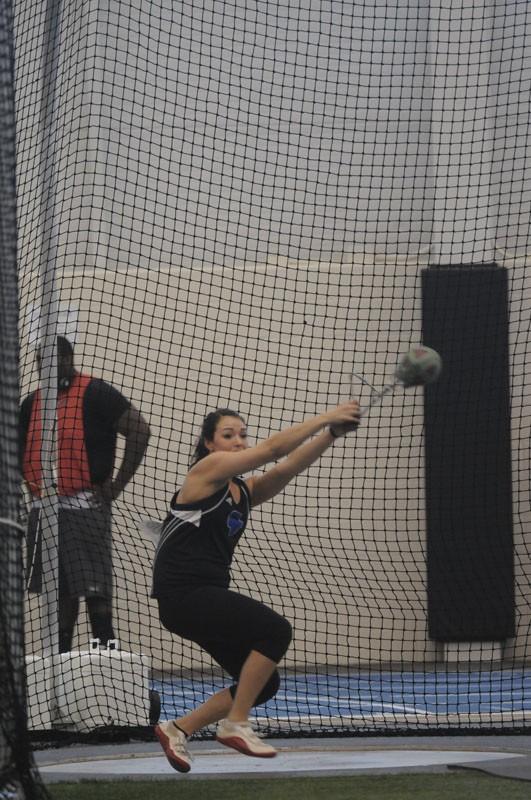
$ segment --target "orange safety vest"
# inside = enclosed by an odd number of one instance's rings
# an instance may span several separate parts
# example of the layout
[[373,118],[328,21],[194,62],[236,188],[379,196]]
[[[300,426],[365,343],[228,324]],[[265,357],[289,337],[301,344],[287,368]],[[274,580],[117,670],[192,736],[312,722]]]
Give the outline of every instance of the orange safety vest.
[[[83,403],[86,390],[92,380],[90,376],[76,374],[67,390],[58,392],[57,401],[57,431],[58,491],[59,495],[67,496],[75,494],[80,491],[92,488],[90,470],[85,443],[83,412]],[[42,466],[41,459],[42,437],[41,392],[37,389],[33,400],[23,459],[23,476],[34,496],[40,496],[42,489]]]

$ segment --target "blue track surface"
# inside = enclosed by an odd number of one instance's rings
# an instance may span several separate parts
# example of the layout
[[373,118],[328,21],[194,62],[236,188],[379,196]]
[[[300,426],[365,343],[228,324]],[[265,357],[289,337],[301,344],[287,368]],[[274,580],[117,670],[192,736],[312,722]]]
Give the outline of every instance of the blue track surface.
[[[285,676],[275,699],[255,711],[258,717],[284,719],[304,717],[318,718],[363,716],[368,715],[414,715],[483,714],[487,717],[502,712],[531,712],[531,670],[507,670],[501,671],[447,672],[366,672],[350,674],[306,674]],[[153,687],[161,696],[163,718],[180,716],[229,683],[210,683],[199,680],[174,681],[155,682]]]

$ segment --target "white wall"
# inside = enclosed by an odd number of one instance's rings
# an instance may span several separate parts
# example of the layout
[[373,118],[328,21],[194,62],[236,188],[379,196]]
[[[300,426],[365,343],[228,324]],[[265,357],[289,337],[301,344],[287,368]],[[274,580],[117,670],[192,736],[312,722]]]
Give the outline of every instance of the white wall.
[[[78,362],[121,386],[149,417],[155,433],[145,465],[116,514],[121,637],[131,636],[162,662],[158,628],[145,632],[148,549],[136,541],[135,521],[145,510],[160,514],[176,480],[182,478],[199,420],[210,407],[227,402],[237,405],[260,437],[347,395],[353,365],[378,386],[387,378],[400,351],[420,338],[420,269],[424,264],[496,260],[510,267],[516,546],[519,632],[514,653],[528,659],[529,597],[524,578],[529,566],[529,332],[530,292],[526,254],[529,244],[529,44],[531,25],[527,2],[440,2],[392,0],[350,5],[338,2],[193,2],[64,2],[62,24],[57,30],[57,60],[40,61],[46,2],[17,1],[20,261],[24,390],[32,383],[25,310],[40,299],[38,275],[53,246],[58,291],[63,302],[79,309]],[[237,580],[257,594],[267,591],[294,616],[298,635],[291,658],[346,661],[431,660],[435,649],[426,640],[421,396],[397,395],[372,414],[353,444],[340,445],[281,499],[254,516],[254,532],[239,553]],[[316,493],[326,498],[326,535],[316,536]],[[323,574],[336,582],[333,608],[323,592]],[[251,563],[259,584],[246,586],[245,563]],[[45,94],[55,73],[55,95]],[[303,626],[310,641],[303,654]],[[335,652],[325,654],[325,637]]]

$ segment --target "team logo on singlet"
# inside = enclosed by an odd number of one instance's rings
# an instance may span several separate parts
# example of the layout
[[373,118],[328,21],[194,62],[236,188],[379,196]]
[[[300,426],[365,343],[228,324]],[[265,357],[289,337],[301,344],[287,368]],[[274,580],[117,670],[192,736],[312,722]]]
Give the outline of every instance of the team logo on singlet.
[[244,524],[241,513],[237,510],[233,510],[227,517],[227,525],[229,536],[232,537],[236,536],[241,530]]

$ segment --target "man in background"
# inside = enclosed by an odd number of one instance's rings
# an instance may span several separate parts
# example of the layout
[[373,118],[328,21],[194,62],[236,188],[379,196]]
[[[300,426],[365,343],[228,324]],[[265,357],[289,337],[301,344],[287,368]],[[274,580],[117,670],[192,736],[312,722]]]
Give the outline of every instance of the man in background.
[[[57,471],[59,555],[58,615],[60,652],[71,651],[74,628],[79,612],[79,599],[85,597],[93,638],[98,639],[104,644],[115,638],[112,619],[113,574],[112,563],[111,508],[142,462],[150,436],[149,426],[143,417],[121,393],[109,383],[76,370],[72,345],[65,337],[57,337]],[[42,560],[41,553],[42,507],[41,503],[42,483],[41,449],[42,445],[42,392],[38,389],[23,400],[20,416],[20,447],[24,480],[32,497],[32,507],[29,515],[27,566],[29,591],[40,593],[42,589]],[[118,435],[125,438],[123,458],[115,475],[116,448]],[[42,354],[38,348],[36,357],[40,374]]]

